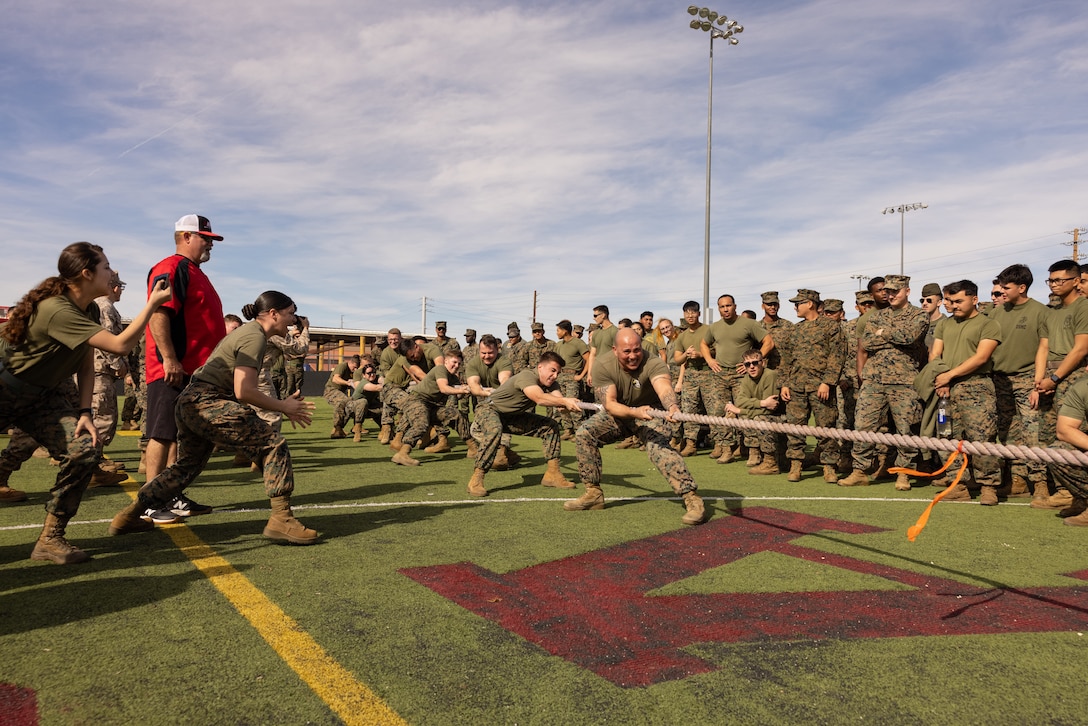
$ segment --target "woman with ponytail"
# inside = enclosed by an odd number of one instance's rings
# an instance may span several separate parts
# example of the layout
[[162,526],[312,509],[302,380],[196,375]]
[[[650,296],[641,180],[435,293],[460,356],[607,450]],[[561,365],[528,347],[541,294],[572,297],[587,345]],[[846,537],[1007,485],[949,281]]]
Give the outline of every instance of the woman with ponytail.
[[296,306],[289,297],[280,292],[268,291],[243,308],[243,316],[250,321],[227,335],[215,348],[204,365],[196,370],[177,400],[178,446],[177,461],[142,487],[135,502],[117,514],[110,524],[109,535],[118,535],[151,530],[155,524],[140,517],[146,510],[163,508],[181,494],[205,467],[216,445],[236,450],[262,468],[266,492],[272,502],[272,514],[263,532],[265,537],[297,544],[313,544],[319,533],[306,527],[293,517],[290,500],[294,485],[292,463],[286,439],[258,416],[253,407],[280,412],[293,424],[305,427],[311,423],[314,404],[303,400],[299,391],[282,400],[263,394],[257,387],[268,338],[286,335],[288,327],[296,322]]
[[[0,332],[0,428],[18,427],[42,444],[61,465],[46,508],[46,523],[30,557],[66,565],[86,561],[90,557],[65,539],[66,524],[76,514],[84,492],[97,466],[97,435],[91,406],[94,378],[93,348],[124,357],[134,348],[153,311],[171,297],[171,290],[162,282],[152,292],[146,306],[125,330],[116,335],[102,328],[95,298],[108,294],[112,272],[101,246],[79,241],[63,249],[58,261],[58,275],[47,279],[25,295],[9,314],[9,319]],[[79,392],[79,408],[72,407],[60,388],[64,381],[75,374]]]

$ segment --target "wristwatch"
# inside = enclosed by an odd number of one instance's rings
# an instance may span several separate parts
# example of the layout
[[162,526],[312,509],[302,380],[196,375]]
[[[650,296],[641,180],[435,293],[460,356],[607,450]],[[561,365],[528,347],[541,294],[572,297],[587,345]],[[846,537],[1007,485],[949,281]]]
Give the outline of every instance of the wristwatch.
[[1049,377],[1051,381],[1057,384],[1061,382],[1061,378],[1060,378],[1055,374],[1051,374]]

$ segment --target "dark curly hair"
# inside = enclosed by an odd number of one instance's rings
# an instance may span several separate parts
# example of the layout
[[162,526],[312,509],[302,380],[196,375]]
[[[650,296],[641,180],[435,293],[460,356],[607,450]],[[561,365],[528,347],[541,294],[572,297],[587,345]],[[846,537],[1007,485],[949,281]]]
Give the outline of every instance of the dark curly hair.
[[100,264],[104,256],[102,247],[88,242],[77,242],[66,246],[61,253],[57,263],[58,275],[46,279],[25,295],[9,313],[9,320],[0,332],[0,336],[13,345],[21,345],[25,340],[30,320],[36,312],[39,304],[46,299],[64,294],[69,286],[77,282],[83,270],[95,268]]

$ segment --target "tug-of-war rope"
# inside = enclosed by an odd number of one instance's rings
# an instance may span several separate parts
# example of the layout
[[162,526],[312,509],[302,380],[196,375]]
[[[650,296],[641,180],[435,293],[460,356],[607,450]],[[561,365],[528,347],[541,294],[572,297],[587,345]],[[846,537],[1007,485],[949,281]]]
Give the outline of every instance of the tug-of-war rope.
[[[968,455],[986,455],[1012,459],[1077,466],[1088,466],[1088,453],[1079,450],[1022,446],[927,437],[791,424],[753,419],[732,418],[679,413],[672,416],[672,421],[689,422],[748,430],[770,431],[779,433],[841,440],[947,452],[952,452],[943,467],[933,472],[923,472],[897,467],[888,469],[893,474],[903,473],[919,477],[938,477],[948,470],[959,457],[959,468],[950,485],[936,495],[915,524],[907,530],[908,540],[913,541],[925,526],[933,508],[941,499],[958,485],[966,469]],[[601,404],[579,403],[581,409],[595,412],[604,410]],[[649,408],[646,412],[653,418],[668,419],[667,412]]]

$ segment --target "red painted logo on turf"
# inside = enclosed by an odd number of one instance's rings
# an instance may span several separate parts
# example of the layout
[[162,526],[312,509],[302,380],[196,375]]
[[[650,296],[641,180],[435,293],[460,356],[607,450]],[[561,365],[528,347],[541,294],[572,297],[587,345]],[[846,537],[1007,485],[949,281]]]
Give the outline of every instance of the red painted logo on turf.
[[[701,525],[499,575],[469,563],[405,569],[400,572],[447,598],[540,646],[623,687],[638,687],[716,670],[716,666],[680,649],[698,643],[736,643],[909,636],[1088,630],[1088,588],[1030,588],[980,587],[793,545],[791,540],[825,531],[858,534],[886,531],[879,528],[769,508],[753,508]],[[730,593],[670,596],[646,595],[658,588],[759,552],[773,552],[903,583],[915,589],[905,591]],[[1088,580],[1088,570],[1069,576]]]

